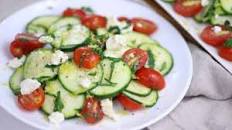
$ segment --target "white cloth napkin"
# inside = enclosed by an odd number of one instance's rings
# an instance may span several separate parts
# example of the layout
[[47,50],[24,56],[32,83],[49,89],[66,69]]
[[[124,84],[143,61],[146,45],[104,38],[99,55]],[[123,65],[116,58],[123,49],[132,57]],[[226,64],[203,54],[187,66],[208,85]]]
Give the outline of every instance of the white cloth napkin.
[[[167,116],[155,124],[145,129],[151,130],[232,130],[232,114],[231,110],[232,106],[232,75],[227,72],[224,68],[205,52],[194,44],[189,44],[192,53],[194,66],[194,73],[192,83],[190,88],[184,99],[178,106],[178,107]],[[0,0],[0,20],[7,16],[13,12],[31,3],[36,2],[36,0]],[[21,123],[0,109],[0,130],[13,130],[19,128],[26,130],[34,130],[34,129]],[[14,121],[9,123],[8,122],[9,120]],[[141,2],[141,0],[135,0]]]
[[212,57],[198,47],[192,44],[189,44],[192,53],[193,59],[194,73],[192,82],[190,88],[183,101],[179,104],[177,108],[166,117],[164,119],[153,125],[148,127],[148,129],[153,130],[232,130],[232,110],[231,112],[232,104],[232,75],[227,72],[221,65],[214,61]]

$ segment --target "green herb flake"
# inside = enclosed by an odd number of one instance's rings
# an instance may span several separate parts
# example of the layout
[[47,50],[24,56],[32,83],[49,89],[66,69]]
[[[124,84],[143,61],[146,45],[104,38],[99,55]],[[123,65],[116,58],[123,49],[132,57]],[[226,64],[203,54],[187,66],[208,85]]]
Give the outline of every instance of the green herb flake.
[[232,48],[232,39],[230,39],[226,41],[224,45],[226,47]]
[[61,99],[60,90],[57,94],[57,96],[54,103],[55,104],[54,109],[54,111],[58,111],[61,112],[64,107],[64,105]]
[[108,31],[109,32],[113,34],[120,34],[121,32],[120,28],[117,26],[113,26],[109,28]]
[[147,51],[148,57],[148,65],[150,68],[154,68],[155,64],[155,60],[151,50],[149,50]]
[[84,7],[81,7],[81,9],[89,13],[94,13],[94,10],[90,7],[86,6],[82,6]]

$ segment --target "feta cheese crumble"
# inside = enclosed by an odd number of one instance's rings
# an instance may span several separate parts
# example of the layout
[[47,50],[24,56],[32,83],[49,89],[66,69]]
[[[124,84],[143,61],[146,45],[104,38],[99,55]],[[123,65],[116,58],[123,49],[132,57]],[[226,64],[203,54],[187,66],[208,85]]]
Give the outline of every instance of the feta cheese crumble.
[[203,7],[208,5],[209,4],[209,0],[201,0],[201,4]]
[[124,33],[128,33],[133,31],[133,27],[132,24],[129,24],[125,21],[118,21],[116,17],[108,17],[107,20],[107,29],[111,28],[109,27],[114,27],[115,26],[119,27],[120,30],[122,34]]
[[55,53],[54,52],[51,58],[51,60],[49,64],[50,65],[58,65],[63,63],[67,61],[69,57],[67,57],[69,56],[62,51],[58,50],[56,50]]
[[115,35],[111,37],[106,41],[106,50],[104,54],[105,54],[105,56],[117,58],[120,58],[126,50],[130,49],[128,48],[126,42],[127,44],[127,42],[126,38],[122,35]]
[[106,49],[109,50],[114,50],[112,51],[117,50],[118,50],[122,47],[126,46],[126,38],[122,35],[115,35],[111,37],[106,41]]
[[20,90],[22,95],[30,94],[41,86],[41,83],[36,80],[30,79],[26,79],[24,80],[20,83],[20,87],[21,89]]
[[80,85],[84,88],[89,88],[91,84],[91,80],[89,78],[85,78],[80,81]]
[[215,26],[212,28],[215,33],[218,33],[222,31],[222,28],[219,26]]
[[64,119],[64,114],[59,112],[54,112],[50,114],[48,118],[51,123],[57,125],[58,125],[63,122],[65,118]]
[[7,63],[9,67],[15,69],[23,65],[24,61],[25,61],[26,57],[24,54],[21,58],[18,58],[16,57],[11,60]]
[[105,100],[101,100],[101,106],[104,114],[113,120],[115,120],[115,122],[118,118],[118,117],[115,112],[113,108],[113,104],[112,100],[108,99],[103,99]]
[[44,35],[46,36],[42,36],[39,38],[39,42],[44,43],[52,43],[54,39],[50,36]]

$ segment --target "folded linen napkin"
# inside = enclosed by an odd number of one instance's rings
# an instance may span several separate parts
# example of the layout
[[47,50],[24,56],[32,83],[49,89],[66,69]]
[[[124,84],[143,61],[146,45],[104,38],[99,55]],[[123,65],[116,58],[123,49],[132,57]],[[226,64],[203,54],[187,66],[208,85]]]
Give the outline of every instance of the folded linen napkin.
[[148,127],[149,130],[232,130],[232,124],[231,122],[232,118],[232,114],[231,110],[232,106],[232,75],[229,73],[210,56],[200,48],[192,44],[189,44],[192,53],[194,70],[192,82],[190,88],[182,102],[178,106],[178,107],[162,120],[157,123],[153,125]]

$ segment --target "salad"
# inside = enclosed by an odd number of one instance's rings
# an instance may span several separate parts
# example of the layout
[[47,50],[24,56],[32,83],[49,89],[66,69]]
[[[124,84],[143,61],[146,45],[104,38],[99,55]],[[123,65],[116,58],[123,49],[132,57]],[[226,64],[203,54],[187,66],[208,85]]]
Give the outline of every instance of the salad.
[[137,17],[136,18],[118,17],[118,18],[102,16],[97,14],[89,7],[83,7],[78,9],[68,8],[59,16],[54,15],[40,16],[35,18],[28,23],[26,27],[26,32],[17,34],[15,38],[10,44],[10,51],[14,58],[9,61],[8,65],[15,70],[9,81],[10,87],[12,91],[17,97],[17,102],[22,109],[29,111],[41,110],[47,115],[50,122],[55,124],[59,124],[66,119],[77,117],[84,119],[87,123],[93,124],[99,122],[105,116],[113,120],[117,120],[118,116],[113,107],[114,101],[118,101],[125,110],[134,111],[143,109],[154,106],[158,99],[158,92],[165,88],[165,80],[164,76],[170,72],[173,66],[173,59],[169,51],[156,41],[149,36],[157,31],[157,25],[152,21]]
[[173,6],[173,10],[174,8],[175,12],[185,17],[192,17],[195,21],[199,23],[204,23],[208,25],[202,30],[200,34],[200,38],[206,43],[210,45],[215,47],[218,51],[219,56],[229,61],[232,61],[232,0],[165,0],[163,1],[170,2]]

